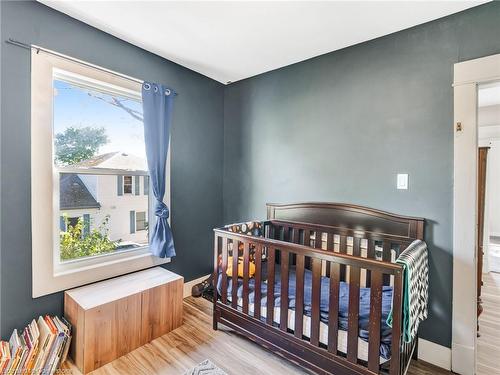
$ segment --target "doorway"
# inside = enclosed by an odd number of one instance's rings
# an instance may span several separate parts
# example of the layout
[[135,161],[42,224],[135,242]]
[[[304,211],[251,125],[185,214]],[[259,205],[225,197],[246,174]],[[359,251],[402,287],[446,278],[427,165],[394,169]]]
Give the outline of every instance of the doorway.
[[497,362],[500,357],[500,217],[500,81],[478,85],[477,115],[478,133],[478,243],[477,249],[478,281],[478,334],[476,356],[477,360],[476,375],[500,375],[500,371]]
[[478,102],[479,88],[487,84],[500,81],[500,54],[455,64],[454,69],[454,176],[453,221],[453,305],[452,328],[452,370],[458,374],[471,375],[476,373],[478,307],[478,277],[483,272],[478,272],[477,248],[478,232],[477,224],[478,220],[478,132]]

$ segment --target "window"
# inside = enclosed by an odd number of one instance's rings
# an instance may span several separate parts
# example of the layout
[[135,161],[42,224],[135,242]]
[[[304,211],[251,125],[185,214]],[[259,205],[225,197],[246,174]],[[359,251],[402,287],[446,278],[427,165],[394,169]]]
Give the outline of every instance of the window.
[[124,194],[132,194],[132,176],[124,176],[123,179],[123,190]]
[[[85,241],[85,239],[90,233],[90,214],[84,214],[81,216],[73,217],[69,217],[65,214],[66,215],[60,216],[60,228],[61,238],[69,238],[65,237],[68,233],[72,233],[72,240],[78,239],[78,241]],[[62,260],[71,259],[72,252],[68,252],[68,247],[60,246],[60,256]]]
[[[37,296],[160,264],[166,261],[150,256],[148,246],[148,223],[156,218],[150,217],[149,181],[145,151],[140,84],[104,71],[46,53],[32,54],[32,205],[33,269],[33,295]],[[167,183],[166,202],[169,203],[169,187]],[[54,219],[46,220],[48,214]]]
[[135,227],[136,231],[143,231],[147,229],[147,225],[146,212],[137,212],[136,215],[135,223]]
[[68,220],[68,225],[66,226],[70,226],[75,227],[77,224],[78,226],[79,220],[80,222],[80,217],[69,217]]
[[[124,250],[123,243],[134,243],[136,249],[148,245],[147,232],[138,233],[134,219],[134,230],[129,230],[128,213],[131,209],[144,215],[148,207],[148,195],[138,197],[140,177],[147,174],[147,167],[143,131],[141,102],[137,97],[125,94],[110,87],[103,87],[103,83],[92,81],[85,77],[77,77],[67,72],[58,70],[53,73],[54,96],[53,101],[53,118],[54,168],[59,174],[59,215],[67,215],[66,230],[61,232],[59,240],[60,260],[67,261],[106,254]],[[115,178],[122,182],[122,189],[116,192],[123,197],[117,202],[115,195],[108,192],[115,189]],[[96,225],[90,230],[80,217],[86,214]],[[75,212],[82,213],[78,216],[74,216]],[[135,175],[129,175],[130,171],[134,171]],[[147,220],[143,216],[143,223]]]

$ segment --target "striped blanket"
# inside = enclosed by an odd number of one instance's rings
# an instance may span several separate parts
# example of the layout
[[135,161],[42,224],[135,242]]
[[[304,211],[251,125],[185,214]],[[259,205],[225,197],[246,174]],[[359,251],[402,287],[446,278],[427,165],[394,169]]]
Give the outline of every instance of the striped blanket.
[[[428,252],[426,242],[419,240],[415,240],[401,254],[395,262],[403,266],[403,307],[402,311],[403,321],[403,340],[408,343],[411,342],[417,333],[420,322],[426,319],[428,314],[427,306],[428,302]],[[392,327],[392,310],[387,321],[388,325]]]

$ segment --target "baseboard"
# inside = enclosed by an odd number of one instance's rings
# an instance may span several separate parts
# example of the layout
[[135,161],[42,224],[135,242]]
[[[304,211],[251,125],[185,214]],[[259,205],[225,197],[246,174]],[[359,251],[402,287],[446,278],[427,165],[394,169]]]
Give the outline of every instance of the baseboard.
[[184,298],[191,296],[192,287],[197,284],[201,282],[209,277],[209,274],[185,283],[184,282],[183,297]]
[[419,338],[418,343],[418,359],[422,359],[421,360],[447,370],[451,370],[451,349],[429,341]]
[[452,371],[455,373],[465,375],[471,375],[475,373],[475,352],[474,347],[471,347],[452,343],[453,360],[452,363]]

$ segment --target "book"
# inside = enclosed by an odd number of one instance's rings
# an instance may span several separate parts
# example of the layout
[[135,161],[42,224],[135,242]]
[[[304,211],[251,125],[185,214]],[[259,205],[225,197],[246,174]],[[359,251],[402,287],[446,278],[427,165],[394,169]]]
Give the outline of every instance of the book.
[[25,339],[24,335],[20,335],[21,349],[20,357],[16,369],[13,370],[13,373],[17,375],[17,374],[21,374],[29,352],[28,344]]
[[60,358],[60,363],[62,363],[66,361],[70,346],[71,342],[72,334],[72,326],[64,317],[58,318],[60,317],[54,317],[57,321],[63,328],[66,334],[66,339],[63,350],[61,360]]
[[62,345],[59,347],[59,351],[57,353],[56,361],[55,361],[53,366],[52,367],[52,371],[55,372],[61,365],[64,361],[62,360],[64,353],[69,345],[69,340],[72,339],[68,336],[64,336],[64,340]]
[[6,341],[1,341],[0,344],[0,374],[4,374],[6,371],[9,364],[11,358],[10,351],[9,343]]
[[24,329],[20,335],[17,329],[14,330],[8,342],[4,341],[0,341],[0,374],[5,375],[25,375],[23,374],[50,375],[55,374],[57,370],[66,359],[69,349],[71,338],[72,326],[66,319],[55,316],[53,317],[46,315],[37,319],[33,319]]
[[20,374],[31,374],[32,372],[34,361],[38,352],[39,332],[38,327],[35,320],[31,320],[33,321],[24,329],[23,335],[28,346],[28,352],[26,360],[23,366],[20,371]]
[[53,343],[42,370],[42,374],[49,375],[53,373],[54,364],[58,362],[58,354],[63,344],[65,335],[64,332],[58,332],[56,337]]
[[33,370],[33,374],[39,374],[43,369],[48,356],[49,356],[52,345],[56,337],[56,333],[42,316],[38,318],[37,324],[40,334],[39,345],[39,349]]
[[22,355],[23,350],[20,337],[16,328],[14,330],[9,340],[9,347],[11,355],[10,361],[7,367],[7,372],[6,370],[7,375],[15,375],[18,366]]
[[70,330],[66,324],[62,320],[57,317],[52,318],[47,316],[46,319],[49,325],[57,330],[57,336],[52,346],[51,351],[47,359],[42,372],[44,375],[53,374],[61,364],[64,353],[69,349]]

